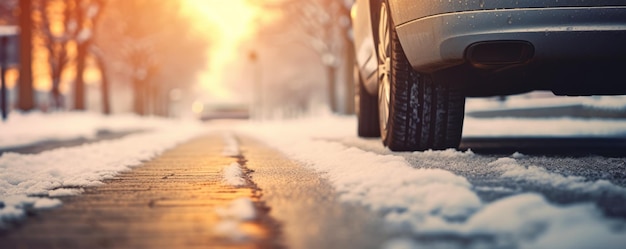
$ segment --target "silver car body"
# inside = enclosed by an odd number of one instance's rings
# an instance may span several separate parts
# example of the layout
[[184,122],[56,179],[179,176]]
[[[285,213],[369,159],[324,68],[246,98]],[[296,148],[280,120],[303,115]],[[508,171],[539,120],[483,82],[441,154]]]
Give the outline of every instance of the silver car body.
[[[551,90],[558,94],[570,95],[615,94],[626,94],[626,81],[620,69],[626,65],[626,1],[622,0],[472,0],[445,1],[441,0],[389,0],[388,5],[400,42],[408,60],[416,71],[442,77],[454,75],[455,79],[467,89],[467,96],[486,96],[511,94],[535,90]],[[376,72],[377,68],[376,51],[377,13],[380,0],[356,0],[352,14],[358,67],[368,92],[375,95],[377,81]],[[566,72],[582,70],[591,76],[581,78]],[[597,83],[588,81],[597,78]]]

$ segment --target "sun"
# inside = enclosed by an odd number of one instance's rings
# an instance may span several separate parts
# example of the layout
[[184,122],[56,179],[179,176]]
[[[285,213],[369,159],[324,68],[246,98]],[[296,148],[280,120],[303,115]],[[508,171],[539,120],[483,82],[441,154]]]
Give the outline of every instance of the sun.
[[206,70],[200,74],[198,79],[203,90],[209,93],[214,97],[225,98],[229,98],[231,94],[224,82],[224,71],[230,64],[235,63],[238,53],[238,48],[241,43],[254,35],[257,29],[257,25],[260,19],[264,18],[265,12],[257,5],[253,4],[248,0],[184,0],[182,8],[183,13],[192,19],[195,30],[206,36],[212,45],[208,55],[209,62]]
[[247,0],[184,0],[182,9],[184,14],[189,15],[195,22],[194,24],[196,29],[202,31],[207,31],[207,24],[218,29],[220,33],[220,39],[226,42],[230,42],[244,39],[253,34],[255,30],[254,21],[261,13],[260,7],[252,4]]

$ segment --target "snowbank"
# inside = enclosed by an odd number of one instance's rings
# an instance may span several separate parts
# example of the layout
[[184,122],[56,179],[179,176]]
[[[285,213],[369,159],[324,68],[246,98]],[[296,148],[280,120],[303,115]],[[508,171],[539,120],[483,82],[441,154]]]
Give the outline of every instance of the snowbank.
[[[253,123],[240,127],[241,131],[261,139],[290,157],[319,172],[331,182],[343,201],[360,204],[383,216],[389,226],[400,231],[412,231],[416,236],[433,235],[434,237],[457,238],[462,242],[476,238],[493,238],[487,247],[510,248],[583,248],[600,239],[603,248],[619,248],[626,243],[626,232],[623,228],[625,224],[603,217],[596,206],[586,203],[563,206],[552,204],[538,193],[523,193],[514,195],[489,203],[482,203],[467,179],[442,169],[437,169],[426,160],[417,166],[409,164],[403,157],[392,155],[383,155],[365,151],[336,142],[346,137],[354,137],[355,118],[324,117],[286,122],[271,122]],[[524,167],[517,164],[514,158],[503,158],[482,166],[492,167],[506,179],[533,181],[556,188],[565,188],[599,194],[606,190],[622,194],[625,190],[606,181],[589,182],[582,178],[562,176],[537,167]],[[425,155],[436,154],[437,158],[443,159],[450,158],[450,162],[473,160],[474,153],[449,150],[441,152],[414,152]],[[385,243],[384,248],[398,248],[417,247],[410,241],[399,238]],[[551,125],[565,130],[571,120],[564,119],[559,121],[551,121]],[[626,131],[626,124],[615,128],[613,132]],[[487,126],[493,129],[503,131],[511,127]],[[590,126],[586,129],[605,129],[606,126]],[[525,132],[533,127],[544,128],[539,126],[526,126]],[[577,134],[578,130],[573,129],[571,134]],[[514,157],[524,157],[518,153]]]
[[6,122],[0,122],[0,148],[24,146],[44,141],[57,140],[65,140],[81,138],[95,138],[99,132],[127,132],[141,130],[153,130],[170,124],[158,118],[145,117],[141,117],[134,115],[124,115],[106,116],[95,113],[87,112],[66,112],[44,113],[38,112],[24,113],[14,112]]
[[552,137],[585,137],[594,136],[599,137],[603,136],[618,137],[626,137],[626,119],[601,120],[574,118],[555,118],[533,119],[505,118],[495,118],[483,119],[466,117],[464,122],[463,133],[463,137],[514,137],[518,136],[535,137],[541,137],[545,136]]
[[[80,194],[83,188],[100,185],[102,180],[113,177],[119,172],[124,171],[156,156],[164,151],[205,131],[205,127],[196,122],[171,120],[153,118],[121,117],[102,117],[94,114],[82,113],[63,114],[59,113],[48,116],[41,114],[15,116],[23,125],[13,123],[2,128],[2,139],[7,144],[16,145],[10,142],[25,137],[25,130],[35,129],[45,123],[48,134],[40,130],[41,137],[30,137],[29,141],[40,141],[51,137],[64,138],[79,134],[92,134],[97,130],[106,127],[113,129],[142,128],[150,131],[118,139],[83,145],[77,147],[61,148],[36,154],[5,153],[0,158],[0,227],[7,221],[22,218],[28,209],[41,209],[55,207],[62,203],[56,197]],[[64,131],[73,130],[78,132]]]

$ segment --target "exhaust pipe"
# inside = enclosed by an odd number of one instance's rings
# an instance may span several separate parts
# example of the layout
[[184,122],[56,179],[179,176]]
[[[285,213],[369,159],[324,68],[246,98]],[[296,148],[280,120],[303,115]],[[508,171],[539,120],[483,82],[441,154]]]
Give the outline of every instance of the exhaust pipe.
[[518,64],[524,64],[530,61],[534,55],[535,48],[530,42],[524,41],[488,41],[473,43],[466,50],[466,58],[474,67],[487,69],[503,67]]

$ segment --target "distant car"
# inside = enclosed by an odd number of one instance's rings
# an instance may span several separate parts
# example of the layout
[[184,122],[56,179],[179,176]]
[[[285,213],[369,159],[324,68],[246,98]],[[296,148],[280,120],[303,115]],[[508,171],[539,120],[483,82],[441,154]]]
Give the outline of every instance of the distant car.
[[358,135],[364,137],[382,137],[383,144],[394,151],[415,151],[458,147],[461,137],[466,97],[482,97],[517,94],[537,90],[550,90],[559,95],[626,95],[626,0],[457,0],[451,1],[429,0],[356,0],[352,13],[356,57],[355,74],[357,93]]
[[249,119],[250,117],[249,107],[245,105],[235,104],[203,104],[198,113],[197,114],[199,119],[203,121],[221,120],[236,119]]

